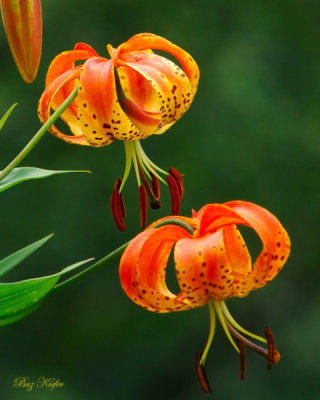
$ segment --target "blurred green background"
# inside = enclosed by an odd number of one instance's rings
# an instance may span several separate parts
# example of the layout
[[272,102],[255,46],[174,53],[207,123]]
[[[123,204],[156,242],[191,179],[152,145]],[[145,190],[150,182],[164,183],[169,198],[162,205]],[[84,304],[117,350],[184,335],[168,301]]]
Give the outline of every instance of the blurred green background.
[[[319,234],[320,206],[320,125],[319,120],[320,66],[320,1],[229,1],[203,0],[147,1],[57,0],[43,2],[44,38],[42,59],[37,79],[32,85],[26,85],[19,76],[12,59],[2,26],[0,30],[0,115],[14,102],[20,103],[0,134],[1,170],[39,128],[36,112],[37,102],[43,90],[46,71],[51,60],[57,53],[72,48],[76,42],[85,41],[106,57],[105,44],[110,43],[116,47],[137,32],[152,32],[163,36],[187,50],[198,62],[201,73],[199,89],[192,107],[166,134],[143,141],[144,149],[152,160],[165,169],[172,166],[184,173],[186,190],[181,213],[187,215],[207,203],[240,199],[255,202],[269,209],[280,219],[292,238],[292,254],[285,268],[270,285],[243,299],[231,299],[228,304],[236,320],[250,330],[262,334],[265,325],[272,326],[282,358],[270,373],[263,358],[248,351],[248,375],[244,382],[239,382],[238,357],[219,326],[206,365],[216,399],[267,400],[320,399],[319,363],[320,353]],[[208,333],[208,313],[206,307],[180,313],[157,315],[139,308],[126,297],[118,282],[118,262],[113,262],[86,279],[50,298],[33,314],[23,320],[0,329],[0,392],[2,398],[17,400],[27,397],[34,400],[145,399],[191,400],[206,398],[197,382],[193,368],[194,353],[203,349]],[[109,200],[115,178],[122,175],[124,164],[124,146],[118,142],[102,149],[86,148],[68,145],[48,133],[22,164],[50,169],[89,169],[94,173],[55,176],[45,180],[24,183],[0,194],[1,230],[0,259],[51,232],[55,233],[54,238],[7,277],[11,281],[49,274],[77,261],[91,257],[100,258],[138,233],[138,201],[133,172],[124,191],[128,213],[126,234],[118,232],[112,221],[109,210]],[[26,391],[13,388],[13,379],[24,375],[34,380],[41,376],[58,378],[65,383],[63,389]],[[149,222],[170,212],[168,195],[163,186],[163,209],[149,213]]]

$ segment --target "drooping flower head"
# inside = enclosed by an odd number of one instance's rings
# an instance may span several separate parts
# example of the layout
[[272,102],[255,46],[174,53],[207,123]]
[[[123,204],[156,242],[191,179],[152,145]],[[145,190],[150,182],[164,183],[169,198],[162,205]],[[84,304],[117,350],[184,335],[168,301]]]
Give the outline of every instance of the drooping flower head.
[[41,57],[42,47],[42,23],[41,0],[0,0],[0,5],[4,26],[11,51],[18,69],[23,79],[28,83],[32,82],[35,78],[37,73]]
[[[169,174],[152,163],[143,151],[139,141],[152,135],[163,133],[187,111],[196,93],[199,77],[199,71],[196,63],[187,52],[163,38],[149,33],[142,33],[134,36],[117,48],[107,45],[111,59],[100,57],[91,46],[83,43],[77,43],[73,50],[61,53],[53,60],[48,70],[46,81],[46,88],[39,102],[39,117],[42,123],[48,120],[52,110],[56,110],[77,86],[79,87],[78,95],[61,117],[69,127],[73,135],[64,134],[53,125],[49,130],[59,138],[69,143],[99,147],[109,145],[115,140],[122,140],[125,146],[126,158],[126,165],[123,179],[117,178],[111,201],[112,212],[116,223],[121,230],[125,229],[123,220],[125,212],[122,194],[123,187],[133,162],[138,182],[142,226],[145,227],[147,210],[147,194],[150,198],[152,208],[160,208],[159,179],[163,181],[161,173],[167,176],[173,205],[173,214],[178,213],[183,190],[181,175],[174,169],[169,169]],[[152,50],[166,51],[176,58],[180,66],[162,56],[155,54]]]
[[[240,356],[241,366],[241,378],[244,377],[245,367],[244,346],[251,348],[267,357],[269,369],[281,357],[276,349],[272,333],[269,327],[265,329],[266,339],[246,331],[234,320],[224,301],[232,297],[245,297],[253,290],[260,288],[270,282],[282,268],[290,254],[290,241],[287,233],[275,216],[265,209],[252,203],[241,201],[233,201],[222,204],[208,204],[198,212],[193,212],[192,218],[176,217],[176,221],[180,225],[172,224],[170,217],[161,219],[134,238],[129,244],[122,257],[120,264],[120,280],[125,293],[138,305],[148,310],[160,313],[186,310],[208,304],[210,315],[210,333],[204,352],[196,355],[197,374],[205,391],[211,391],[203,368],[207,354],[213,338],[215,326],[215,315],[217,315],[226,334]],[[262,250],[253,263],[250,254],[237,225],[243,225],[253,229],[262,241]],[[168,258],[173,247],[176,276],[181,290],[178,294],[171,293],[166,284],[166,271]],[[267,348],[258,345],[247,338],[248,336],[267,344]]]

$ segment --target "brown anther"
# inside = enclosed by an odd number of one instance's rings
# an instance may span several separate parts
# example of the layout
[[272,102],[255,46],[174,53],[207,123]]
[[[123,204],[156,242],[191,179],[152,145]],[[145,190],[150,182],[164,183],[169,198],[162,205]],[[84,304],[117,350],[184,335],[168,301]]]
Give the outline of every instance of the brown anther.
[[126,216],[126,211],[124,201],[123,194],[122,192],[118,195],[120,195],[120,210],[123,220]]
[[238,340],[238,346],[240,353],[239,352],[240,358],[240,379],[243,380],[244,380],[246,373],[246,357],[245,344],[240,340]]
[[173,168],[169,168],[169,173],[176,181],[178,185],[180,194],[180,200],[182,199],[184,192],[183,176],[177,170]]
[[267,366],[269,370],[271,370],[274,364],[278,362],[280,359],[280,354],[276,349],[275,341],[274,336],[270,328],[265,326],[264,331],[266,336],[267,342],[268,353],[267,356]]
[[139,195],[140,213],[140,222],[142,229],[145,229],[146,225],[147,217],[147,198],[146,191],[145,187],[141,185],[140,187],[139,185]]
[[169,175],[167,175],[167,180],[170,192],[172,208],[172,215],[178,215],[180,210],[181,199],[180,190],[177,182],[173,176]]
[[121,178],[117,178],[115,182],[114,189],[114,190],[111,196],[111,210],[113,219],[116,225],[119,229],[121,231],[125,231],[126,227],[123,220],[126,214],[124,202],[122,193],[119,192],[120,187],[122,182]]
[[196,373],[198,379],[201,386],[205,393],[211,393],[212,391],[211,387],[209,382],[203,365],[200,364],[201,356],[202,358],[202,354],[201,352],[197,352],[195,355],[194,362]]

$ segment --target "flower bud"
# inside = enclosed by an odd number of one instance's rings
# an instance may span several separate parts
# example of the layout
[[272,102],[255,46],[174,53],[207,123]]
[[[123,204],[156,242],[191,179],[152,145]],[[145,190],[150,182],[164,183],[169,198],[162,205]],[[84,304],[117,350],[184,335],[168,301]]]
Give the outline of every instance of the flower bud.
[[20,73],[22,77],[27,83],[31,83],[35,79],[40,62],[42,46],[42,23],[41,0],[0,0],[1,12],[5,30],[13,57]]

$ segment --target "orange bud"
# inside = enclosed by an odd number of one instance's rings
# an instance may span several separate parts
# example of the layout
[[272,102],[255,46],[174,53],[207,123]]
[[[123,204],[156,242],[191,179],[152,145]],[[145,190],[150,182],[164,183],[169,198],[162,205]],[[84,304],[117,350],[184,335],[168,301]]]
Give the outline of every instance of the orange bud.
[[0,0],[0,5],[4,26],[12,54],[18,69],[22,77],[27,83],[31,83],[35,79],[38,69],[41,57],[42,41],[42,23],[41,0]]

